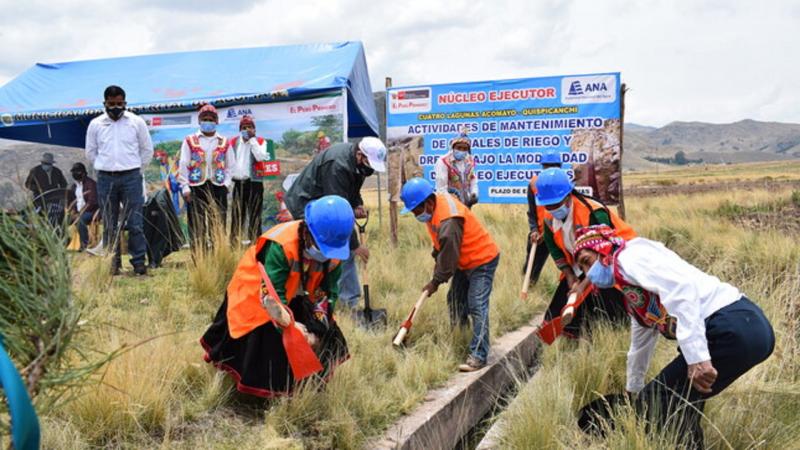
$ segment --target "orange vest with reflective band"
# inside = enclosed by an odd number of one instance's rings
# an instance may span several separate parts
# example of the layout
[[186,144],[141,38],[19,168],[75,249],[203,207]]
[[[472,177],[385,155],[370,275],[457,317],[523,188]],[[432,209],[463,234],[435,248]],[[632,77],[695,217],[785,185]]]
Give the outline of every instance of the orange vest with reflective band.
[[[590,226],[590,216],[593,211],[604,208],[601,204],[588,198],[583,199],[591,206],[591,209],[584,204],[578,197],[571,193],[572,199],[572,205],[570,213],[573,215],[573,226],[575,230],[584,227]],[[613,212],[609,208],[608,213],[613,227],[617,235],[626,241],[629,241],[637,236],[633,229]],[[563,230],[554,230],[552,226],[552,216],[546,220],[548,226],[553,232],[554,241],[565,256],[567,262],[570,266],[574,266],[574,256],[565,247],[564,243]]]
[[306,271],[307,278],[304,290],[300,290],[302,278],[303,263],[299,247],[299,228],[301,220],[276,225],[258,238],[256,244],[250,247],[240,261],[227,288],[228,301],[227,310],[227,317],[230,335],[234,338],[240,337],[271,320],[270,316],[261,304],[262,282],[258,266],[257,255],[269,240],[281,246],[289,266],[289,274],[285,284],[285,295],[287,303],[297,296],[307,292],[313,303],[328,294],[319,289],[324,277],[338,266],[340,260],[330,259],[326,272],[323,264],[313,260]]
[[[537,227],[539,235],[543,235],[544,229],[544,223],[545,217],[549,217],[549,213],[547,211],[545,207],[537,204],[536,208],[537,222]],[[529,185],[529,189],[534,195],[538,192],[535,185],[538,176],[534,175],[531,179]]]
[[463,239],[461,245],[461,252],[457,267],[461,270],[470,270],[487,263],[494,259],[499,253],[499,249],[489,234],[470,210],[452,195],[448,194],[436,194],[436,204],[432,219],[427,225],[427,228],[432,240],[434,248],[438,251],[440,247],[438,237],[438,231],[442,221],[455,217],[463,219],[464,223]]

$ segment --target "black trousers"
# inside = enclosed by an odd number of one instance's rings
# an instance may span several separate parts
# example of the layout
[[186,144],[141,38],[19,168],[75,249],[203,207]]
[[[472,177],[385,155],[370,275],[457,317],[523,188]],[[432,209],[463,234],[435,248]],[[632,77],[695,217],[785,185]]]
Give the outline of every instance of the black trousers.
[[191,187],[191,201],[187,203],[188,228],[192,250],[194,251],[200,248],[208,248],[214,244],[214,229],[225,231],[226,227],[227,215],[227,188],[223,186],[217,186],[207,181],[201,185]]
[[746,372],[769,357],[775,346],[775,337],[771,325],[759,307],[743,296],[741,299],[717,311],[705,320],[706,334],[711,361],[718,374],[710,394],[702,394],[693,388],[687,376],[687,363],[681,353],[663,369],[639,394],[639,402],[647,404],[645,408],[652,422],[662,426],[673,424],[677,427],[681,435],[687,437],[692,448],[703,448],[704,440],[700,420],[705,404],[705,400],[718,394]]
[[235,244],[240,239],[248,239],[253,243],[261,233],[262,221],[262,210],[264,187],[262,182],[249,180],[234,180],[233,198],[231,208],[231,239]]

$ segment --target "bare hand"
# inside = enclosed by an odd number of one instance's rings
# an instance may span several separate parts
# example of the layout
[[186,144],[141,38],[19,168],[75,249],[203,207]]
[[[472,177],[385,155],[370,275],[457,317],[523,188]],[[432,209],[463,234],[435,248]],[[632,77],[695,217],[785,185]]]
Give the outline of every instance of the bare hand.
[[182,194],[185,202],[187,203],[191,203],[192,199],[191,194],[191,192],[187,192],[187,193]]
[[713,366],[710,360],[688,365],[687,374],[694,388],[699,392],[705,394],[710,394],[712,391],[712,386],[716,380],[718,375],[717,371]]
[[363,263],[367,263],[370,255],[369,250],[364,246],[362,245],[360,246],[354,250],[354,254],[359,257],[365,262]]
[[571,269],[567,269],[564,273],[566,278],[567,285],[571,292],[571,289],[572,291],[579,281],[579,280],[572,271]]
[[362,206],[355,207],[354,212],[355,218],[359,219],[363,219],[367,217],[368,213],[366,209]]
[[577,281],[571,288],[567,295],[575,293],[578,297],[590,286],[591,282],[588,277],[587,277],[582,280],[576,279]]
[[438,284],[432,281],[428,283],[423,287],[423,291],[426,292],[429,297],[433,295],[438,289]]
[[540,239],[540,235],[538,231],[532,231],[530,234],[530,243],[532,244],[536,244]]

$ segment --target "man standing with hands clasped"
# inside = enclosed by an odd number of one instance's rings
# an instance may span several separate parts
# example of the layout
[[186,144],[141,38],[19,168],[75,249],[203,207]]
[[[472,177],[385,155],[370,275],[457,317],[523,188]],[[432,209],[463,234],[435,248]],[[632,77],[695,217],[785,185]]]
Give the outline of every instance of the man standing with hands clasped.
[[262,208],[264,187],[261,176],[258,172],[258,163],[269,160],[270,156],[267,150],[268,141],[262,137],[256,136],[255,122],[252,116],[244,115],[239,122],[240,136],[230,139],[230,149],[233,153],[234,165],[231,169],[233,181],[233,198],[231,228],[231,236],[232,242],[237,243],[243,240],[255,241],[261,233],[262,219]]
[[[103,239],[107,248],[113,248],[115,253],[111,270],[113,275],[118,274],[121,266],[121,255],[119,249],[119,234],[122,229],[128,229],[128,247],[135,275],[146,275],[145,261],[146,245],[143,229],[143,215],[144,189],[142,169],[152,160],[154,150],[146,123],[142,118],[126,110],[126,93],[120,86],[111,85],[104,90],[104,101],[105,113],[92,120],[88,126],[85,151],[87,159],[92,162],[97,173],[97,193],[104,226]],[[120,203],[123,210],[123,221],[119,221]]]
[[232,183],[230,168],[234,165],[233,154],[229,149],[227,139],[217,133],[218,113],[214,105],[206,104],[198,111],[199,130],[185,138],[180,150],[179,169],[179,180],[187,207],[188,225],[192,252],[213,244],[212,226],[216,220],[223,230],[226,223],[227,195]]

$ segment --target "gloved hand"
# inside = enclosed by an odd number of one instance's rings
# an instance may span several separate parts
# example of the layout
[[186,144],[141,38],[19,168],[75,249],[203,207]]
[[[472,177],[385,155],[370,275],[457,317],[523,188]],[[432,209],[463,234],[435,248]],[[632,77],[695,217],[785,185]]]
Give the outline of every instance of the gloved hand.
[[422,290],[427,292],[429,297],[433,295],[438,289],[439,284],[434,281],[430,281],[430,282],[426,284],[423,288],[424,289]]

